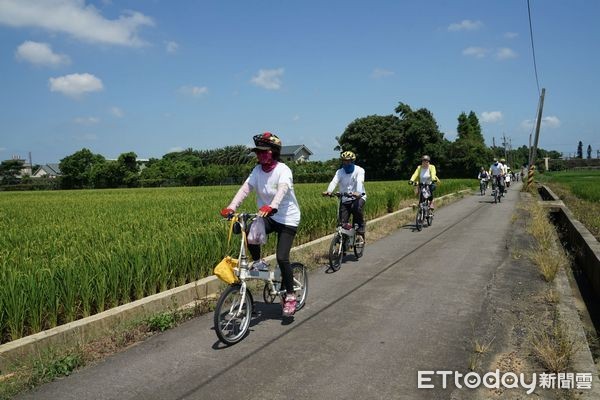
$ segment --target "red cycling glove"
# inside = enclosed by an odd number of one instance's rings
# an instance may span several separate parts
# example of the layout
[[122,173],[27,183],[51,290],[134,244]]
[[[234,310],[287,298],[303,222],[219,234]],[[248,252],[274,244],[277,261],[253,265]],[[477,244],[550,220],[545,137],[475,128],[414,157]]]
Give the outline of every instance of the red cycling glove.
[[221,216],[225,217],[223,218],[228,218],[230,215],[234,213],[234,210],[233,210],[229,208],[223,208],[220,212]]
[[264,205],[258,210],[261,212],[266,213],[267,216],[272,214],[274,210],[273,208],[268,205]]

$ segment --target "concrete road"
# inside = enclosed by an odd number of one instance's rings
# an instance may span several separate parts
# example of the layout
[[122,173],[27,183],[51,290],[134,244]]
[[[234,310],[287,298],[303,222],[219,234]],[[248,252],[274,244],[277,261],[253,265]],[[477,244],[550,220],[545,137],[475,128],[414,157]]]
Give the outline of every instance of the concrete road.
[[417,233],[410,224],[381,240],[367,244],[363,258],[356,263],[351,255],[337,273],[326,273],[324,267],[310,274],[307,305],[290,324],[282,322],[279,305],[257,304],[259,313],[246,339],[233,347],[224,347],[218,342],[212,327],[213,313],[195,319],[107,359],[98,365],[84,369],[67,378],[45,385],[20,397],[24,399],[264,399],[431,399],[462,398],[465,393],[455,390],[453,385],[446,389],[441,388],[441,379],[433,378],[434,389],[417,389],[417,370],[468,372],[469,360],[472,351],[473,323],[479,319],[486,287],[498,267],[507,256],[506,239],[511,232],[511,219],[520,187],[517,183],[500,204],[491,204],[491,196],[470,195],[436,211],[433,225]]

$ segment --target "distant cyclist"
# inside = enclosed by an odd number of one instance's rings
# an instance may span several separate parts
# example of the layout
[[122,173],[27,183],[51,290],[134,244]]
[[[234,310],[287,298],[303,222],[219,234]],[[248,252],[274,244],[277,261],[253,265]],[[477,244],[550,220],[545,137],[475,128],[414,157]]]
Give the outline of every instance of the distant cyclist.
[[[301,215],[297,200],[294,192],[292,172],[288,166],[280,160],[281,140],[275,135],[269,132],[253,136],[255,146],[252,150],[256,154],[258,162],[229,205],[221,211],[221,215],[226,217],[233,213],[251,191],[256,191],[256,197],[259,217],[264,217],[266,233],[277,232],[277,240],[276,257],[281,273],[283,286],[287,291],[283,306],[283,316],[290,316],[295,313],[297,300],[296,300],[293,282],[293,274],[289,257],[292,243],[297,231]],[[261,258],[261,246],[256,244],[248,244],[248,249],[254,261],[252,267],[260,270],[269,268]]]
[[503,195],[504,191],[504,166],[498,162],[498,159],[494,158],[492,165],[490,167],[489,173],[493,180],[493,185],[500,190],[500,195]]
[[428,185],[430,190],[429,207],[432,211],[434,208],[434,192],[436,187],[435,183],[440,181],[439,180],[436,173],[436,169],[434,165],[430,164],[430,156],[424,154],[421,159],[421,165],[418,166],[409,181],[409,184],[414,184],[418,182],[419,186]]
[[510,186],[511,181],[510,180],[510,168],[506,162],[507,161],[503,158],[499,160],[501,161],[500,162],[503,166],[504,177],[505,185],[505,191],[507,191]]
[[478,176],[478,180],[483,181],[485,184],[485,188],[487,189],[488,184],[490,177],[489,173],[483,168],[485,167],[481,167]]
[[356,156],[352,151],[346,151],[341,153],[342,167],[337,170],[326,191],[322,193],[325,196],[330,196],[338,185],[341,193],[352,193],[354,197],[342,197],[339,217],[342,224],[348,224],[351,213],[353,217],[353,223],[358,224],[357,233],[364,238],[365,232],[365,225],[363,208],[366,200],[366,191],[364,185],[365,177],[365,173],[364,169],[355,164]]

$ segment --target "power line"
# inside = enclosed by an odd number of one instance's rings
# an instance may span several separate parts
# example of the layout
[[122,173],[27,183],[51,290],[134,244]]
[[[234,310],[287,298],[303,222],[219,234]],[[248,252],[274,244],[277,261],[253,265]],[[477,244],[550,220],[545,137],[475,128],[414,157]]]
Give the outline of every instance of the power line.
[[531,17],[530,4],[530,0],[527,0],[528,14],[529,18],[529,22],[530,34],[532,51],[534,68],[535,75],[537,88],[538,92],[538,97],[540,94],[540,89],[538,76],[536,60],[534,44],[532,26]]

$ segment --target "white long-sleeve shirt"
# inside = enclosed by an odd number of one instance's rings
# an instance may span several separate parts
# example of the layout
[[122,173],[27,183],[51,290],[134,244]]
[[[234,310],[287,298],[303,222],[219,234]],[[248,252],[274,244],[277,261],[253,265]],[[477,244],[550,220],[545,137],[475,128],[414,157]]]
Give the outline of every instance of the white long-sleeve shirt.
[[504,173],[503,164],[499,162],[496,164],[492,164],[490,167],[490,174],[495,177],[495,176],[499,176],[503,174]]
[[[357,192],[365,194],[361,197],[366,200],[366,191],[364,186],[365,172],[363,168],[355,165],[354,171],[350,174],[346,173],[343,168],[338,169],[328,187],[327,192],[333,193],[337,185],[339,185],[339,192]],[[352,200],[349,198],[343,198],[342,201],[345,202]]]

